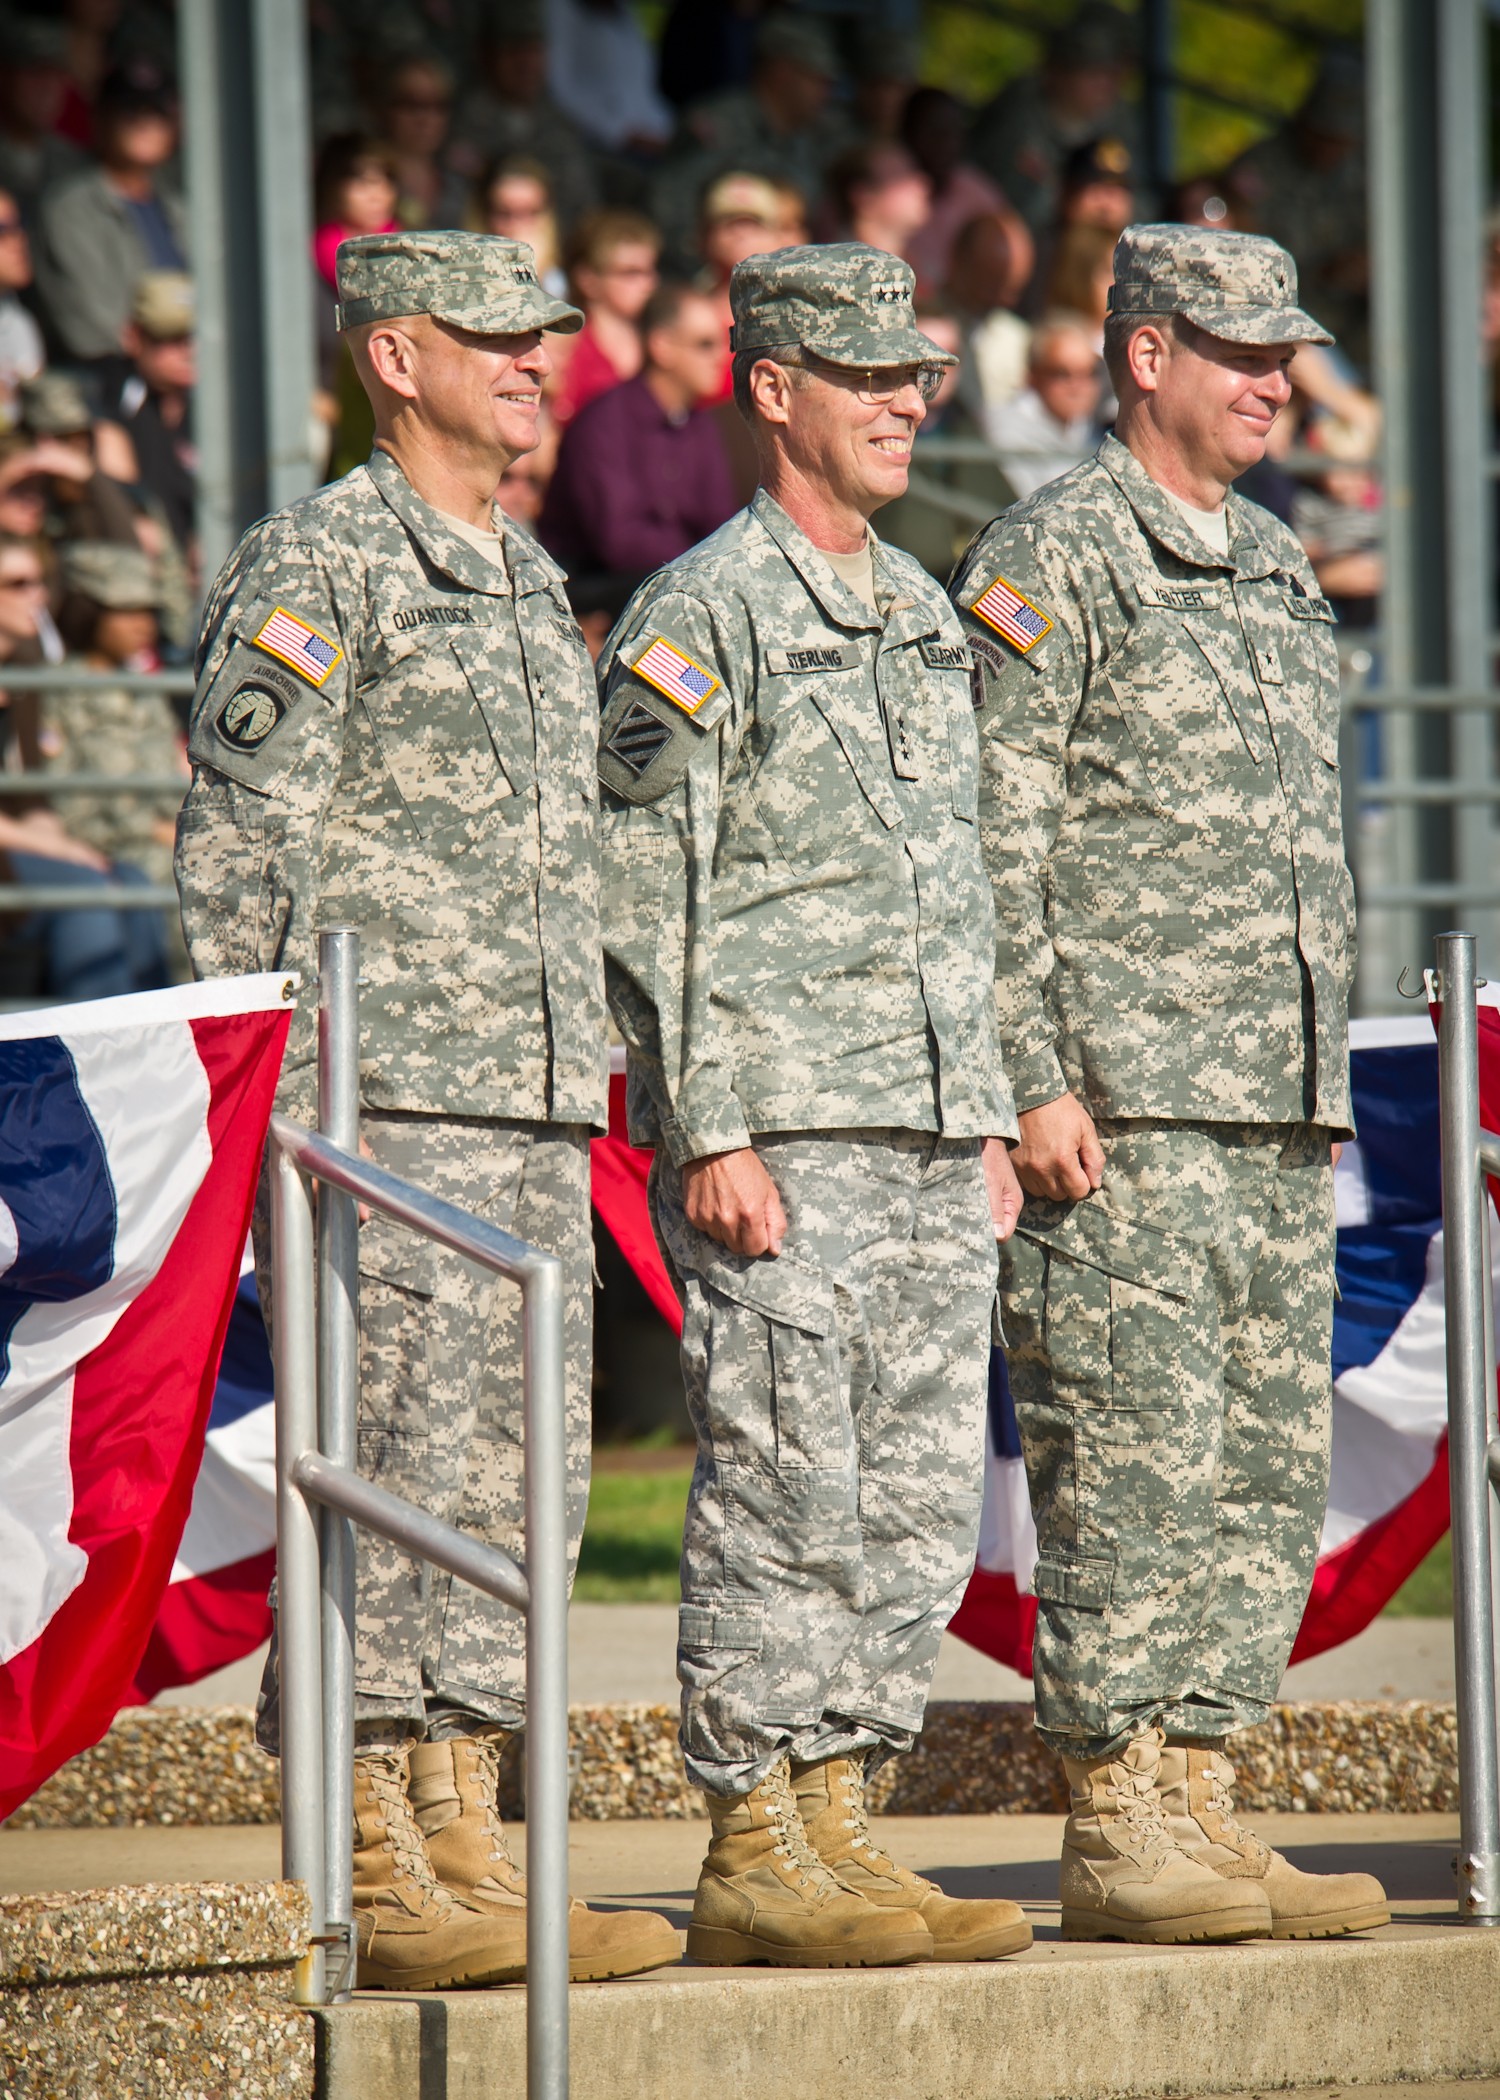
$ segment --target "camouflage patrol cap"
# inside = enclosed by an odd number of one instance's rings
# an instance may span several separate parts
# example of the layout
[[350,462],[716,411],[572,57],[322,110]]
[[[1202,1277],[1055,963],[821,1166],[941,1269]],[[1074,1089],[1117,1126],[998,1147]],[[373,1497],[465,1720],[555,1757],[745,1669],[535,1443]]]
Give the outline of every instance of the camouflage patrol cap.
[[906,262],[883,250],[854,242],[799,246],[749,257],[735,267],[730,282],[733,351],[769,351],[796,345],[836,365],[860,368],[957,363],[956,358],[918,330],[914,314],[914,273]]
[[1296,265],[1286,250],[1267,237],[1170,224],[1146,224],[1127,227],[1114,250],[1114,281],[1109,294],[1109,313],[1144,321],[1177,313],[1209,334],[1234,343],[1270,347],[1303,343],[1331,343],[1335,338],[1299,306]]
[[337,326],[341,331],[372,322],[427,313],[479,334],[516,335],[542,329],[571,333],[582,327],[583,313],[546,292],[539,282],[534,252],[526,244],[498,236],[451,230],[363,234],[340,243],[336,258],[338,291]]
[[60,575],[65,590],[78,593],[111,610],[158,609],[164,601],[154,562],[140,548],[100,541],[76,541],[64,547],[60,557]]
[[172,340],[192,333],[195,325],[195,295],[193,279],[186,271],[152,270],[143,274],[137,282],[131,305],[131,320],[147,335],[158,340]]
[[92,429],[93,418],[86,395],[77,381],[61,371],[44,371],[20,383],[17,393],[20,426],[32,438],[73,436]]

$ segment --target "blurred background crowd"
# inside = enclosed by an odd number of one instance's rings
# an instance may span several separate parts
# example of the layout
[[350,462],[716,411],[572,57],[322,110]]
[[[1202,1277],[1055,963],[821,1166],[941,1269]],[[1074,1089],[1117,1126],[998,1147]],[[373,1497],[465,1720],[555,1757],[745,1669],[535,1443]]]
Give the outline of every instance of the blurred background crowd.
[[[1373,624],[1381,585],[1377,406],[1368,365],[1364,90],[1358,45],[1319,33],[1296,51],[1295,100],[1240,127],[1222,161],[1163,194],[1145,175],[1134,18],[1103,0],[1039,0],[1029,31],[972,9],[945,45],[918,0],[669,0],[309,0],[315,239],[311,255],[285,261],[314,275],[320,318],[317,454],[331,477],[367,456],[369,412],[333,326],[335,251],[350,233],[465,225],[529,242],[547,282],[585,310],[580,334],[554,338],[542,445],[501,480],[496,500],[567,566],[575,609],[595,652],[636,582],[722,523],[750,494],[754,464],[729,399],[728,276],[742,256],[807,240],[859,239],[904,255],[916,272],[920,327],[962,358],[928,413],[911,492],[876,523],[942,578],[978,523],[1090,454],[1113,412],[1099,351],[1114,239],[1131,219],[1151,216],[1272,234],[1298,258],[1304,302],[1339,335],[1334,351],[1301,350],[1272,457],[1241,486],[1296,529],[1345,624]],[[0,997],[86,998],[169,981],[185,966],[166,914],[115,909],[17,912],[14,890],[168,883],[185,702],[111,685],[109,674],[187,662],[202,585],[194,533],[194,296],[180,195],[180,113],[172,0],[63,0],[28,11],[18,0],[0,14],[0,689],[7,663],[76,666],[86,683],[10,693],[0,717],[4,770],[29,786],[0,796],[0,880],[12,886]],[[159,776],[159,794],[45,793],[48,774]],[[1481,353],[1492,362],[1500,329],[1500,270]]]

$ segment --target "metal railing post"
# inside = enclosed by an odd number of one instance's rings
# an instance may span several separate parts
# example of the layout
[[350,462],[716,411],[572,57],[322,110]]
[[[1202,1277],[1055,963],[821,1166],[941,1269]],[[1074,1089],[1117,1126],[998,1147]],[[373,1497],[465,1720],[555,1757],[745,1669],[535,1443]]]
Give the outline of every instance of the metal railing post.
[[271,1177],[277,1499],[278,1632],[281,1717],[282,1872],[286,1879],[303,1881],[308,1891],[314,1940],[295,1971],[294,1996],[299,2005],[325,2003],[325,1951],[322,1943],[326,1917],[319,1580],[319,1511],[292,1477],[296,1460],[315,1443],[317,1411],[313,1303],[313,1234],[309,1191],[299,1172],[273,1141]]
[[568,1752],[566,1498],[566,1405],[563,1336],[563,1272],[558,1260],[539,1260],[523,1281],[523,1323],[526,1568],[529,1592],[526,1653],[526,1802],[528,2038],[528,2100],[566,2100],[568,2085]]
[[1482,1203],[1486,1200],[1481,1178],[1475,942],[1472,935],[1451,932],[1436,938],[1437,983],[1441,1006],[1439,1049],[1446,1348],[1454,1583],[1454,1622],[1460,1781],[1459,1911],[1477,1924],[1500,1924],[1500,1765],[1497,1761],[1496,1680],[1491,1586],[1488,1452],[1495,1397],[1486,1390],[1485,1295],[1492,1286],[1483,1271]]
[[[352,1987],[354,1966],[352,1862],[356,1539],[350,1518],[325,1506],[321,1511],[322,1545],[323,1786],[327,1932],[344,1934],[344,1961],[330,1966],[329,1996],[346,1999]],[[358,1206],[355,1197],[325,1184],[319,1187],[317,1223],[318,1449],[330,1461],[353,1470],[356,1463],[358,1391]],[[319,933],[318,1108],[320,1133],[351,1155],[359,1151],[359,936],[353,927],[330,927]]]

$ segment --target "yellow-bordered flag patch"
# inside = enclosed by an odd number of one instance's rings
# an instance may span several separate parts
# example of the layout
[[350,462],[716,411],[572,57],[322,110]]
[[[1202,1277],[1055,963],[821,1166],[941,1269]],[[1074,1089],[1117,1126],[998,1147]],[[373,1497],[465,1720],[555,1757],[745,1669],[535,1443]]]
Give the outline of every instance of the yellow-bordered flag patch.
[[634,663],[633,671],[689,715],[695,714],[718,687],[720,681],[663,637],[657,637]]
[[1053,621],[1003,577],[997,576],[972,607],[972,611],[1024,655],[1052,630]]
[[343,652],[339,645],[284,608],[277,605],[253,638],[254,645],[275,656],[315,687],[320,688],[342,659]]

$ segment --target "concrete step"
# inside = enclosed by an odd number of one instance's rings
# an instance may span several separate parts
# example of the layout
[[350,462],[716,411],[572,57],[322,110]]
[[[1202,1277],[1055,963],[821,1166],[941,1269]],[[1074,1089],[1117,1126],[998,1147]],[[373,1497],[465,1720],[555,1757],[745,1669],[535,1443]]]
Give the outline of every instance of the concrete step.
[[[829,2096],[881,2090],[904,2100],[1121,2100],[1121,2096],[1204,2096],[1369,2086],[1422,2083],[1500,2077],[1500,1934],[1460,1926],[1453,1899],[1451,1817],[1287,1816],[1257,1818],[1257,1827],[1307,1870],[1379,1872],[1392,1896],[1398,1922],[1358,1941],[1153,1951],[1061,1943],[1056,1900],[1057,1817],[880,1818],[881,1839],[956,1895],[1006,1895],[1025,1904],[1038,1938],[1030,1954],[998,1964],[829,1973],[683,1969],[571,1991],[574,2100],[681,2100],[684,2095],[719,2091],[738,2100],[829,2100]],[[320,2100],[476,2100],[523,2089],[525,1995],[516,1990],[401,1996],[369,1993],[320,2015]],[[574,1890],[601,1904],[643,1903],[686,1925],[702,1831],[679,1823],[573,1825]]]

